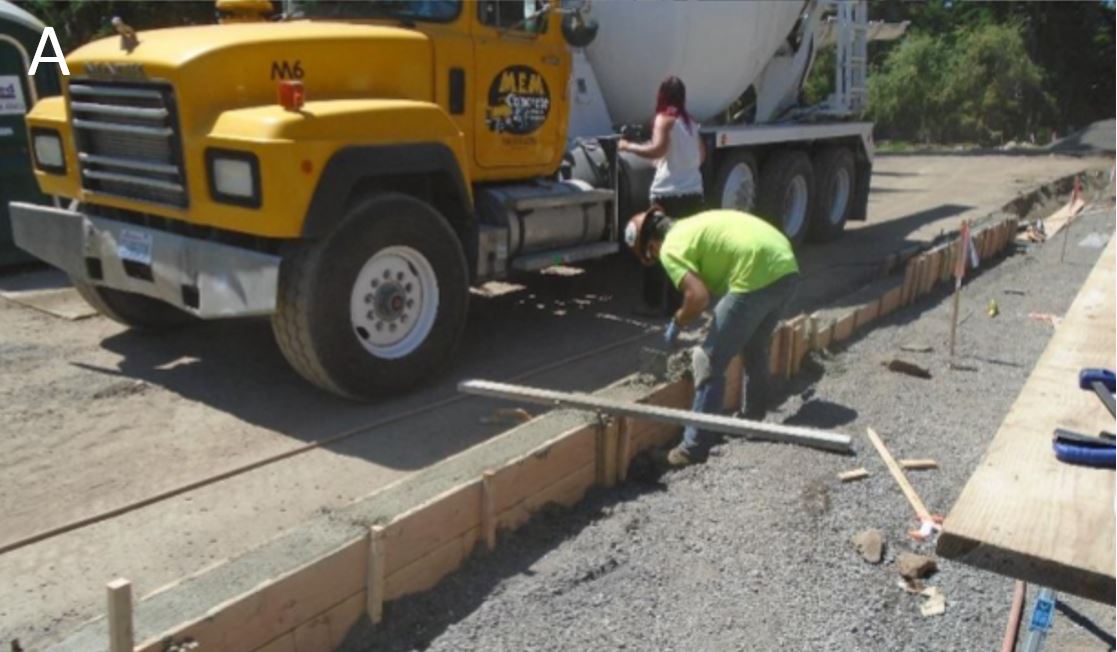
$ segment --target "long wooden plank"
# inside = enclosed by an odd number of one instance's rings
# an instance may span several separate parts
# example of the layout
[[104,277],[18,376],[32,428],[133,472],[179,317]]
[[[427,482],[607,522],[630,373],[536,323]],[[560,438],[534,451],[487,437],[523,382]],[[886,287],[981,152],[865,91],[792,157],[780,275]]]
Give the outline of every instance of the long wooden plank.
[[846,435],[801,427],[751,421],[716,415],[702,414],[683,410],[618,401],[587,394],[562,392],[481,380],[469,380],[459,383],[459,391],[466,393],[558,407],[568,407],[623,416],[635,417],[682,425],[692,425],[699,428],[720,433],[794,443],[829,450],[847,452],[851,450],[851,438]]
[[1090,433],[1114,428],[1114,421],[1093,393],[1078,389],[1077,374],[1082,367],[1115,367],[1115,241],[1111,239],[989,446],[985,456],[947,516],[937,548],[940,555],[1021,580],[1110,604],[1114,603],[1117,572],[1115,565],[1114,471],[1063,464],[1054,457],[1051,444],[1053,430],[1058,427]]
[[869,439],[886,465],[890,473],[900,487],[903,493],[915,511],[917,516],[922,523],[932,520],[931,514],[904,474],[901,468],[878,435],[872,428],[867,428],[867,434]]

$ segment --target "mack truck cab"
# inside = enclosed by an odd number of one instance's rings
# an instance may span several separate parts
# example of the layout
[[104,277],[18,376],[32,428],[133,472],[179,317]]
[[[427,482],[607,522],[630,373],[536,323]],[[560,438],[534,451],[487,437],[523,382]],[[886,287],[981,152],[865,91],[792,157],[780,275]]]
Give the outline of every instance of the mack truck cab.
[[[81,295],[104,315],[136,329],[178,328],[195,320],[269,315],[278,346],[297,373],[327,391],[357,400],[405,390],[428,378],[451,360],[463,334],[472,283],[612,254],[619,249],[620,218],[646,201],[647,165],[617,157],[614,136],[576,140],[570,132],[572,103],[597,84],[575,53],[594,37],[594,25],[578,10],[536,0],[399,0],[380,2],[287,1],[283,16],[265,21],[244,8],[268,6],[256,0],[221,0],[232,19],[225,24],[121,32],[71,52],[62,96],[40,100],[27,117],[34,171],[42,192],[61,198],[64,208],[12,203],[13,236],[19,246],[66,272]],[[767,131],[707,133],[716,196],[745,209],[764,199],[804,231],[818,201],[809,194],[816,187],[831,189],[818,231],[835,238],[847,219],[863,219],[871,156],[871,125],[856,122],[804,130],[790,123]],[[799,14],[825,0],[763,5],[788,30],[811,34]],[[788,78],[805,75],[803,48],[789,50],[778,35],[771,46],[784,48]],[[767,143],[776,137],[796,142],[792,149]],[[750,12],[760,5],[726,3]]]

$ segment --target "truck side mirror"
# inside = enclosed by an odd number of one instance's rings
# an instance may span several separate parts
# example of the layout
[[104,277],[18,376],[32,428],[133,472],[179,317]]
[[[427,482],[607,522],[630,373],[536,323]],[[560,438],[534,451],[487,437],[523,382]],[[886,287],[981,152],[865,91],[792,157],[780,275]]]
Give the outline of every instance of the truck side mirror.
[[598,22],[593,19],[585,19],[580,11],[573,11],[569,13],[564,13],[561,25],[563,37],[569,46],[576,48],[583,48],[589,45],[595,39],[598,29]]

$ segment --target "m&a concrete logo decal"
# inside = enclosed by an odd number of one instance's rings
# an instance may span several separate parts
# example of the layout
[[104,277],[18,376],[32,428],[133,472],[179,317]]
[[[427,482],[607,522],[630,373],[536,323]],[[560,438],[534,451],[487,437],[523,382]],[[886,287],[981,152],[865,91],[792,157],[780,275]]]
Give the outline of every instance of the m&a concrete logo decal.
[[549,89],[543,76],[537,71],[527,66],[516,65],[505,68],[498,73],[491,83],[488,96],[488,106],[486,110],[486,124],[492,132],[517,135],[527,135],[536,131],[548,118],[551,101]]

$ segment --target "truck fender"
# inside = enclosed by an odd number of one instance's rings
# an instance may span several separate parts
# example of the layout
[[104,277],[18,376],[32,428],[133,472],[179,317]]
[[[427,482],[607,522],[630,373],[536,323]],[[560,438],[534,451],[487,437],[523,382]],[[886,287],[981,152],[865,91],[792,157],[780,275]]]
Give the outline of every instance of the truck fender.
[[308,238],[318,238],[330,234],[343,220],[351,193],[366,181],[391,177],[436,175],[450,187],[438,188],[438,195],[447,199],[454,211],[447,211],[445,204],[442,211],[459,234],[467,237],[473,220],[472,201],[456,159],[450,148],[440,143],[408,143],[410,144],[344,147],[332,155],[320,176],[303,225],[302,236]]

